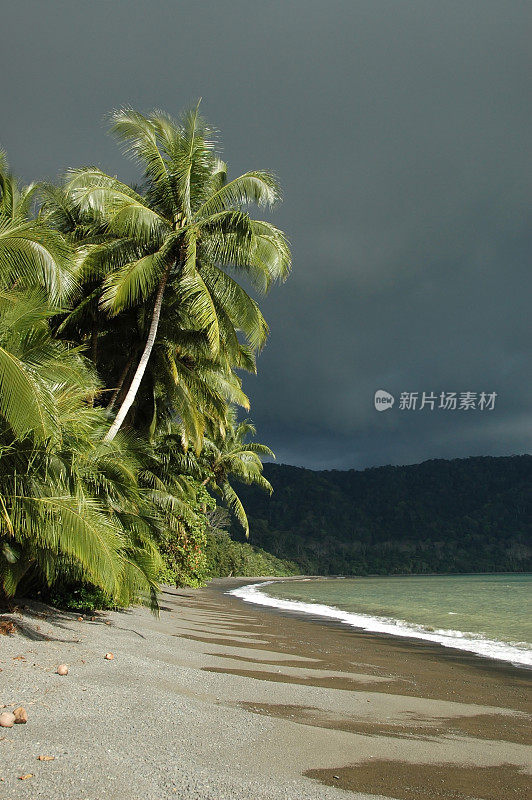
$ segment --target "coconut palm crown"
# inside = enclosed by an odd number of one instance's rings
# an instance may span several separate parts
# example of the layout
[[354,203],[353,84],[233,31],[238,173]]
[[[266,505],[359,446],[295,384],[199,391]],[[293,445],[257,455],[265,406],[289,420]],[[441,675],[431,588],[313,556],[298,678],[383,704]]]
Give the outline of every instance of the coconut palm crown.
[[[253,368],[253,352],[263,347],[269,329],[256,303],[230,273],[243,273],[260,291],[266,291],[274,281],[286,279],[292,262],[285,235],[268,221],[253,220],[246,208],[251,204],[269,208],[281,198],[277,179],[268,171],[251,171],[228,181],[226,166],[218,156],[216,137],[199,114],[198,106],[177,121],[160,111],[145,115],[128,108],[112,113],[112,131],[122,142],[125,150],[144,170],[142,188],[137,190],[93,167],[69,172],[65,192],[83,223],[106,233],[102,241],[82,244],[79,250],[78,272],[81,282],[98,276],[103,282],[99,304],[111,317],[130,309],[141,309],[145,323],[143,343],[114,419],[104,438],[109,442],[117,434],[136,399],[155,346],[165,328],[163,361],[168,361],[165,391],[194,399],[184,373],[192,373],[199,388],[206,373],[225,401],[246,403],[233,367]],[[195,337],[201,347],[201,357],[183,365],[183,337]],[[195,445],[199,451],[206,422],[195,426]],[[218,410],[218,422],[223,430],[224,414]],[[174,316],[174,335],[167,324]]]

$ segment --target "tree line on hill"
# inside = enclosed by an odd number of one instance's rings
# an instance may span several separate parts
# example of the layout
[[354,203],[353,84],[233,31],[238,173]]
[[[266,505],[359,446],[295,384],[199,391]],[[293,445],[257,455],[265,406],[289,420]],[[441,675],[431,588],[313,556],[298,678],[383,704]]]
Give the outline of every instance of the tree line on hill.
[[357,471],[316,471],[285,465],[265,464],[264,474],[275,490],[271,496],[264,496],[251,487],[242,487],[240,495],[248,510],[253,542],[279,557],[293,559],[303,573],[345,575],[532,571],[532,455],[506,457],[480,457],[452,460],[432,460],[413,466],[388,466]]

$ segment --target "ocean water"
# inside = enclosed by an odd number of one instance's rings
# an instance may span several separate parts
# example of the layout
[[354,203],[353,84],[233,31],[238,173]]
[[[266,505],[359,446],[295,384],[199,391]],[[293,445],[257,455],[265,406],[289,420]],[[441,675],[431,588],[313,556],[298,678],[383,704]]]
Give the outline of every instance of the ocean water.
[[340,621],[355,628],[398,636],[418,638],[515,664],[532,667],[532,574],[492,574],[483,575],[378,577],[289,580],[267,582],[241,587],[230,592],[246,601]]

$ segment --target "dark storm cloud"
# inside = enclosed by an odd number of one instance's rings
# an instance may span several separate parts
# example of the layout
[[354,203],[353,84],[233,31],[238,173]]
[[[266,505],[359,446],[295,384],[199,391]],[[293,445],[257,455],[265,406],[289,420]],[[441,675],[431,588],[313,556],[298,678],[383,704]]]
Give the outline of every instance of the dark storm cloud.
[[[0,136],[15,170],[26,178],[53,176],[68,166],[94,162],[130,180],[136,175],[104,132],[103,115],[113,107],[128,103],[146,111],[156,106],[175,112],[202,95],[204,114],[222,130],[225,156],[234,171],[266,166],[282,176],[286,199],[274,220],[290,234],[295,258],[293,278],[263,301],[273,335],[259,362],[260,376],[245,380],[261,436],[272,444],[280,460],[319,467],[362,466],[487,453],[496,454],[529,451],[532,390],[530,375],[530,234],[527,228],[530,203],[529,2],[379,2],[161,2],[48,3],[15,3],[3,11],[2,46],[3,97]],[[372,396],[379,387],[398,395],[402,391],[498,391],[494,412],[399,412],[376,413]]]

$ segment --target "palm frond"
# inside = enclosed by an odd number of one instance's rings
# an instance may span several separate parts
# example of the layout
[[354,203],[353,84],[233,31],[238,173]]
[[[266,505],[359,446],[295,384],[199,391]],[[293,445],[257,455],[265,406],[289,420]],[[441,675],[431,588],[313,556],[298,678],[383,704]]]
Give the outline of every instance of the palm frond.
[[150,296],[158,284],[166,266],[165,252],[157,251],[138,260],[124,265],[110,274],[104,282],[104,289],[100,304],[102,308],[112,313],[116,314],[125,309],[142,302]]
[[28,506],[37,506],[51,524],[47,526],[40,525],[33,530],[33,538],[38,541],[45,530],[45,538],[42,544],[81,563],[91,581],[112,595],[120,591],[121,551],[125,544],[123,533],[107,519],[102,509],[96,501],[67,496],[63,498],[59,497],[23,498]]
[[8,288],[13,286],[30,288],[40,286],[46,289],[52,303],[59,303],[72,295],[76,287],[69,261],[70,249],[61,234],[37,220],[9,219],[0,217],[0,281],[2,286]]
[[219,268],[207,265],[200,268],[203,279],[211,294],[222,307],[235,327],[243,331],[251,347],[260,349],[264,346],[268,333],[268,326],[257,304],[233,278]]
[[211,194],[199,207],[196,212],[198,218],[204,218],[226,210],[232,210],[239,211],[244,206],[252,204],[270,207],[281,199],[281,192],[278,180],[273,173],[266,171],[250,171],[226,183]]
[[244,531],[246,538],[249,538],[249,524],[245,510],[238,496],[227,480],[221,484],[220,489],[221,494],[225,502],[240,524]]
[[114,111],[111,115],[112,126],[110,131],[122,142],[124,152],[134,160],[144,169],[147,176],[161,188],[161,184],[169,189],[170,183],[167,163],[159,147],[158,140],[160,134],[153,120],[128,107]]
[[147,205],[143,197],[129,186],[95,168],[85,168],[78,170],[71,170],[68,174],[65,189],[69,195],[74,206],[83,217],[105,225],[107,232],[122,238],[133,238],[144,244],[158,243],[159,247],[163,242],[165,235],[171,232],[171,228],[167,220]]
[[219,329],[217,316],[213,301],[200,273],[197,269],[197,240],[192,231],[186,234],[187,251],[186,260],[183,268],[175,283],[175,286],[181,301],[189,316],[193,321],[198,330],[204,330],[208,340],[213,354],[217,353],[219,346]]

